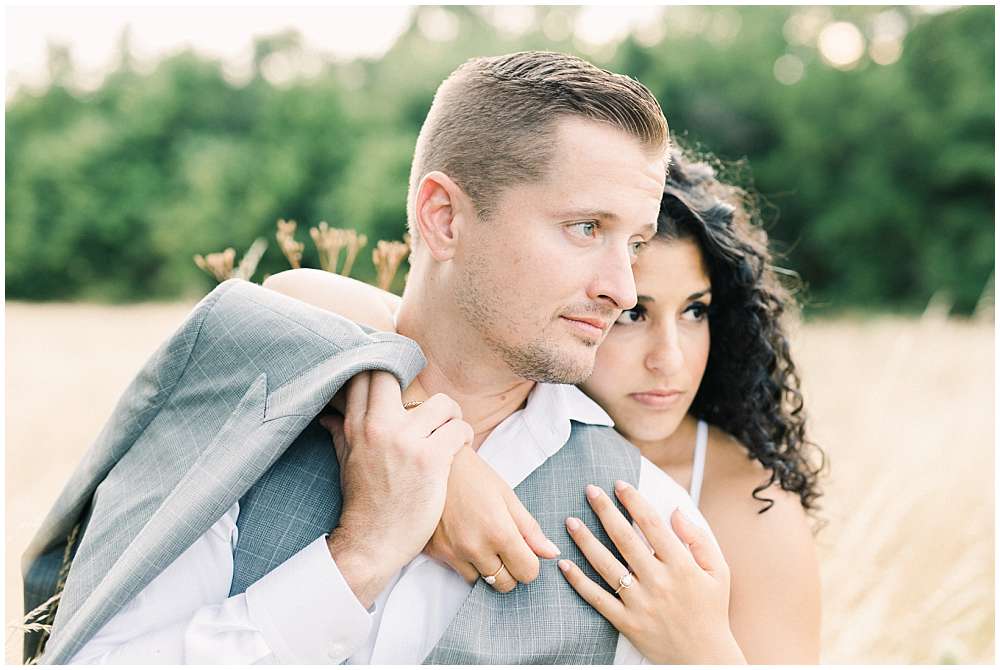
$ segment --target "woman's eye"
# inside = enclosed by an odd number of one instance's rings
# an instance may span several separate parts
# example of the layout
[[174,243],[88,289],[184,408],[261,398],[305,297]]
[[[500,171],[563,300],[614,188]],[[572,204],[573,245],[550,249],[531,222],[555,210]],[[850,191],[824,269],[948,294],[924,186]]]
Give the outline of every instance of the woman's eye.
[[695,302],[688,306],[683,315],[694,321],[703,321],[709,316],[709,307],[705,303],[699,302]]
[[645,308],[638,306],[632,309],[623,311],[619,318],[615,322],[616,324],[625,325],[633,324],[645,319]]
[[571,227],[580,233],[584,237],[591,238],[596,235],[597,227],[596,222],[579,222],[581,223],[572,224]]

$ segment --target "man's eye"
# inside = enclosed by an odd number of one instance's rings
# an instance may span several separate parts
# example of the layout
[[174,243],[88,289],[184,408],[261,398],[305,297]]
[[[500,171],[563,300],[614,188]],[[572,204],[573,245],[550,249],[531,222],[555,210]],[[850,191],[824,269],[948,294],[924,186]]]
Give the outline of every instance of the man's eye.
[[630,325],[641,321],[645,319],[645,308],[641,306],[636,307],[622,312],[622,313],[615,323],[621,325]]
[[631,243],[632,256],[638,256],[643,249],[647,246],[648,242],[643,240],[639,240]]
[[584,237],[591,238],[596,235],[597,227],[596,222],[579,222],[581,223],[572,224],[571,227],[580,233]]

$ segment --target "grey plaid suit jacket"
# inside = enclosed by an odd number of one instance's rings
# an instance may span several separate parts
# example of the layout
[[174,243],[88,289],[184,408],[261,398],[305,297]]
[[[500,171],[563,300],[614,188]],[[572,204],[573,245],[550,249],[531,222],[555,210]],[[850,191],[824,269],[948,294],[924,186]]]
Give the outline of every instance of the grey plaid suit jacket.
[[[338,389],[359,370],[387,369],[406,387],[426,363],[416,343],[397,334],[372,332],[344,319],[247,282],[230,279],[206,297],[174,335],[153,356],[123,395],[110,420],[67,484],[23,558],[26,610],[49,598],[57,588],[64,557],[75,553],[42,662],[65,663],[113,616],[239,500],[240,509],[231,594],[239,593],[337,523],[340,505],[338,468],[327,433],[312,421]],[[569,587],[553,563],[544,563],[537,581],[502,595],[478,582],[425,663],[612,663],[618,632]],[[638,483],[640,458],[637,450],[610,428],[574,424],[568,443],[515,489],[522,501],[564,553],[601,583],[566,532],[563,521],[569,514],[581,518],[604,543],[614,549],[582,494],[587,482],[611,488],[616,478]],[[85,529],[78,543],[66,539],[77,523]],[[36,654],[37,640],[29,636],[25,655]]]
[[[393,373],[405,388],[426,363],[414,341],[392,333],[370,332],[345,319],[245,281],[229,279],[204,298],[178,330],[155,353],[126,390],[101,434],[77,467],[22,558],[27,611],[53,596],[71,530],[82,521],[85,526],[70,569],[42,662],[65,663],[102,625],[222,516],[264,474],[347,380],[361,370],[380,369]],[[37,652],[37,636],[28,636],[26,656]]]

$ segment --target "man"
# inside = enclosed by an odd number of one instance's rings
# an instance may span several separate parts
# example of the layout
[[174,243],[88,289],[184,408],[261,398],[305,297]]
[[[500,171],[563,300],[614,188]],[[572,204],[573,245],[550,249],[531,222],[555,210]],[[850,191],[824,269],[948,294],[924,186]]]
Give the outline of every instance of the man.
[[[294,662],[303,663],[638,662],[638,652],[574,594],[551,564],[544,565],[539,579],[508,594],[468,584],[455,572],[420,553],[440,520],[452,456],[470,443],[514,487],[550,537],[559,537],[564,556],[577,557],[560,523],[571,513],[596,526],[583,501],[583,486],[603,474],[605,491],[616,478],[634,481],[666,518],[677,505],[700,524],[705,524],[680,487],[621,442],[605,413],[571,385],[590,375],[597,346],[620,313],[637,303],[631,267],[641,246],[654,235],[664,179],[668,128],[654,97],[638,83],[562,54],[531,52],[469,61],[439,87],[416,147],[408,197],[408,221],[413,240],[410,275],[397,318],[397,331],[419,344],[428,363],[418,376],[426,401],[411,411],[404,409],[398,381],[380,371],[357,375],[347,389],[343,442],[338,444],[343,504],[334,526],[264,575],[241,578],[246,527],[263,506],[250,503],[254,488],[109,620],[73,655],[74,662]],[[317,504],[303,496],[275,497],[264,508],[280,507],[289,525]],[[484,577],[509,579],[502,567]],[[244,594],[235,584],[252,581]]]

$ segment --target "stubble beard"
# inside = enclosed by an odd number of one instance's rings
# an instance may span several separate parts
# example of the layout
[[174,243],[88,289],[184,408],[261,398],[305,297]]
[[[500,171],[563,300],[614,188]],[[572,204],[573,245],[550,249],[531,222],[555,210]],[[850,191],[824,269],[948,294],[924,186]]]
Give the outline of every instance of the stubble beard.
[[510,369],[516,376],[539,383],[578,384],[587,379],[593,371],[597,345],[580,344],[591,348],[595,351],[588,357],[574,357],[552,338],[546,337],[547,326],[525,342],[509,342],[497,336],[498,325],[510,321],[501,308],[503,288],[490,283],[486,287],[486,272],[465,272],[458,284],[455,292],[456,302],[466,319],[486,343]]

